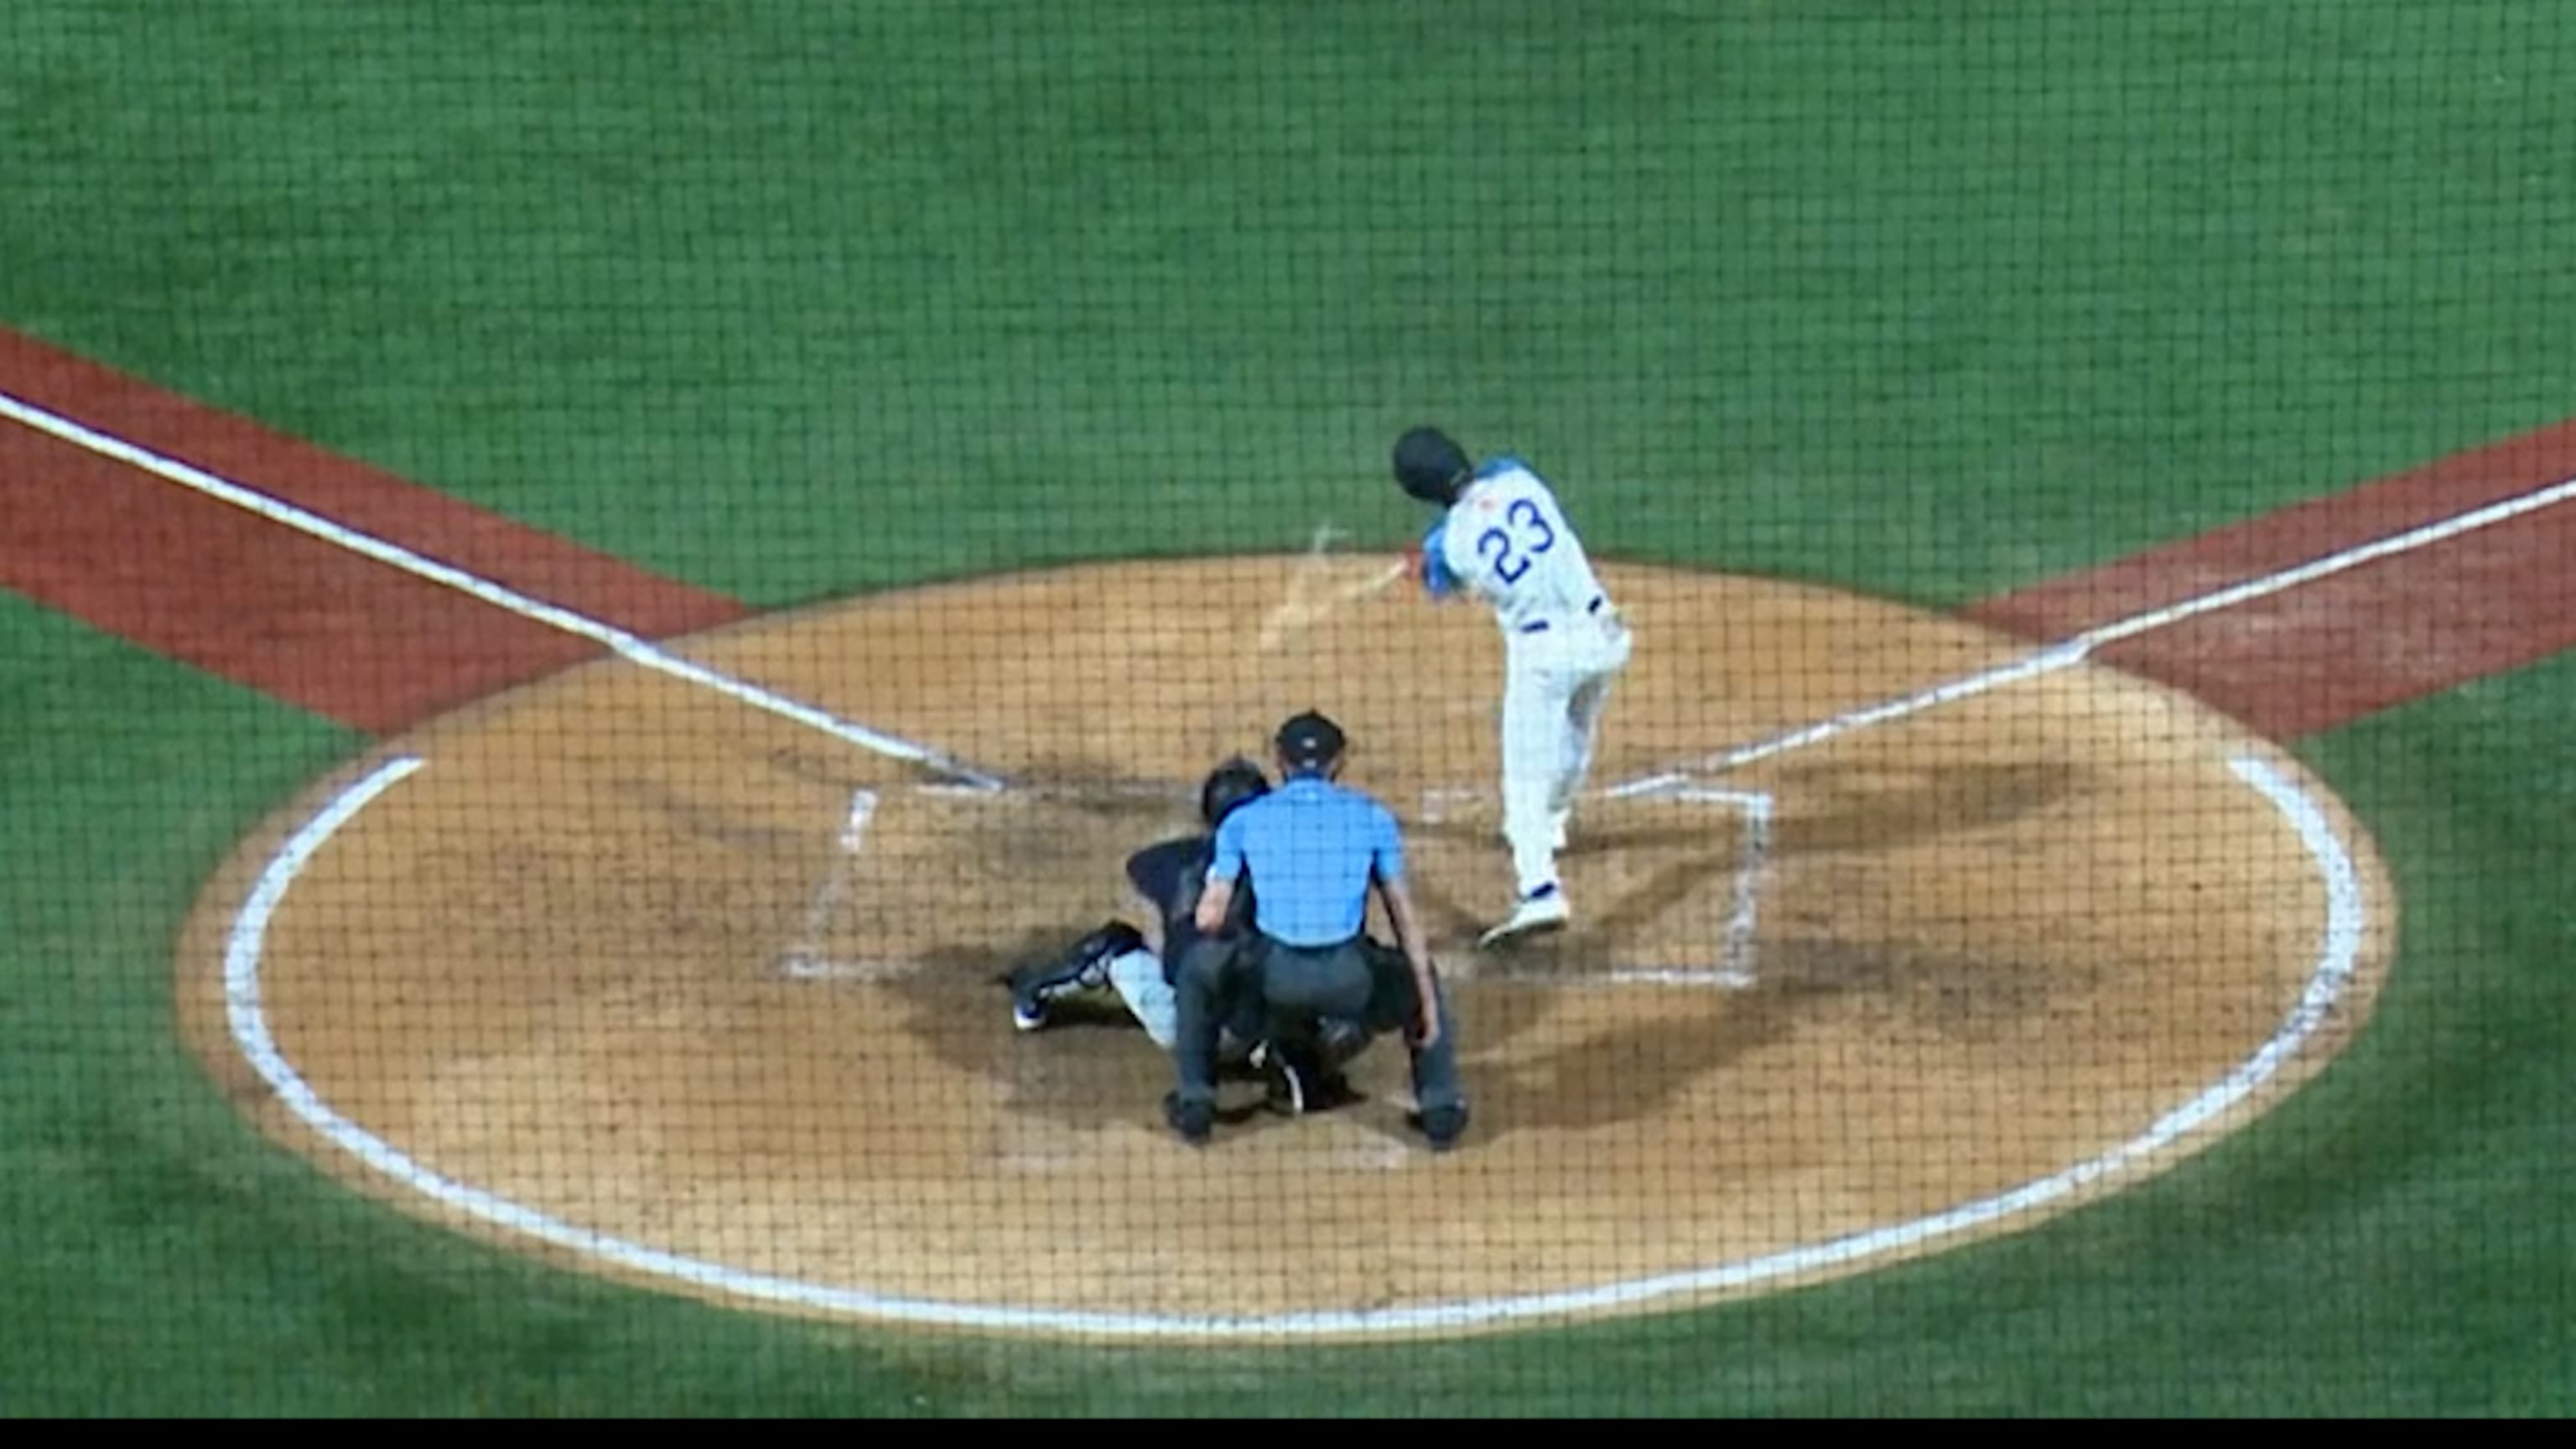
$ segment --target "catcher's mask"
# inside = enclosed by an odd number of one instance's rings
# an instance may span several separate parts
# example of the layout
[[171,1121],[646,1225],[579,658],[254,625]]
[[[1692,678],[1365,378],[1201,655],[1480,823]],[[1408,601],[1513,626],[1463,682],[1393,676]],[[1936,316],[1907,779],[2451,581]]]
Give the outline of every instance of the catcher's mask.
[[1215,829],[1232,810],[1267,793],[1269,786],[1267,778],[1258,765],[1241,756],[1224,762],[1205,779],[1201,793],[1201,814],[1207,826]]
[[1397,442],[1393,451],[1393,472],[1401,490],[1422,501],[1445,506],[1454,502],[1472,476],[1473,466],[1464,450],[1444,433],[1428,426],[1409,429]]

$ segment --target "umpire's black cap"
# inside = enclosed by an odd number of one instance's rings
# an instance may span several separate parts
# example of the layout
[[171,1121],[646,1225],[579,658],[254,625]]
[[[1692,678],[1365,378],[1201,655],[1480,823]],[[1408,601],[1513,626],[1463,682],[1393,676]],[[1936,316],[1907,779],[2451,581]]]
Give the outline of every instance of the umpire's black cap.
[[1340,758],[1346,747],[1346,739],[1340,727],[1320,712],[1310,710],[1288,719],[1277,732],[1276,743],[1282,761],[1291,768],[1319,769],[1328,767]]

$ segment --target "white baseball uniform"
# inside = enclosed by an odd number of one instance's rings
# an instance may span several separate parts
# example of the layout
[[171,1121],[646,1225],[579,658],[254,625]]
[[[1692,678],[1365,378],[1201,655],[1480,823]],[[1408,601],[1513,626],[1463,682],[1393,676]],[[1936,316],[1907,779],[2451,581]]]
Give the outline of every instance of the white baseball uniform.
[[1157,1046],[1169,1052],[1177,1041],[1177,991],[1165,978],[1162,960],[1153,950],[1139,948],[1123,953],[1105,964],[1109,984]]
[[1558,885],[1555,856],[1563,847],[1566,821],[1590,767],[1611,684],[1631,658],[1632,640],[1547,482],[1517,457],[1488,459],[1425,540],[1425,585],[1435,595],[1467,591],[1492,605],[1507,648],[1502,720],[1504,827],[1522,900]]

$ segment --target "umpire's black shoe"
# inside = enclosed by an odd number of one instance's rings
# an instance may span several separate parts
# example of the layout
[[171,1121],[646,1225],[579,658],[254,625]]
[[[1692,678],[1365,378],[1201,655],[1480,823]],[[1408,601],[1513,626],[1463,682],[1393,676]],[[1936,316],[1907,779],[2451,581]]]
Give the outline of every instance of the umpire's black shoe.
[[1165,1096],[1163,1107],[1167,1123],[1183,1142],[1192,1146],[1203,1146],[1211,1137],[1214,1121],[1214,1103],[1204,1100],[1184,1101],[1176,1091]]
[[1469,1110],[1462,1104],[1432,1109],[1416,1115],[1414,1123],[1424,1134],[1433,1152],[1446,1152],[1454,1148],[1464,1133],[1469,1121]]

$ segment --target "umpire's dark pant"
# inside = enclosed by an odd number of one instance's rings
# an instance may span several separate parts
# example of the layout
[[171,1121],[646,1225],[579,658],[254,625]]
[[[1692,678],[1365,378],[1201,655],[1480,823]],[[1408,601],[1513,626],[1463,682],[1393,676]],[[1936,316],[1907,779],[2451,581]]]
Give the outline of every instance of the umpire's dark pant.
[[[1238,1023],[1253,1018],[1241,1008],[1249,1001],[1260,1001],[1267,1038],[1284,1046],[1313,1047],[1323,1017],[1361,1022],[1372,1033],[1402,1032],[1419,1017],[1419,995],[1410,970],[1398,953],[1368,951],[1361,939],[1313,949],[1291,946],[1257,934],[1237,944],[1203,941],[1184,956],[1177,973],[1177,1094],[1183,1101],[1214,1101],[1217,1034],[1230,1003],[1236,1005]],[[1443,1035],[1430,1050],[1413,1052],[1413,1083],[1419,1106],[1426,1111],[1462,1103],[1454,1050],[1457,1025],[1444,987],[1439,991]]]

